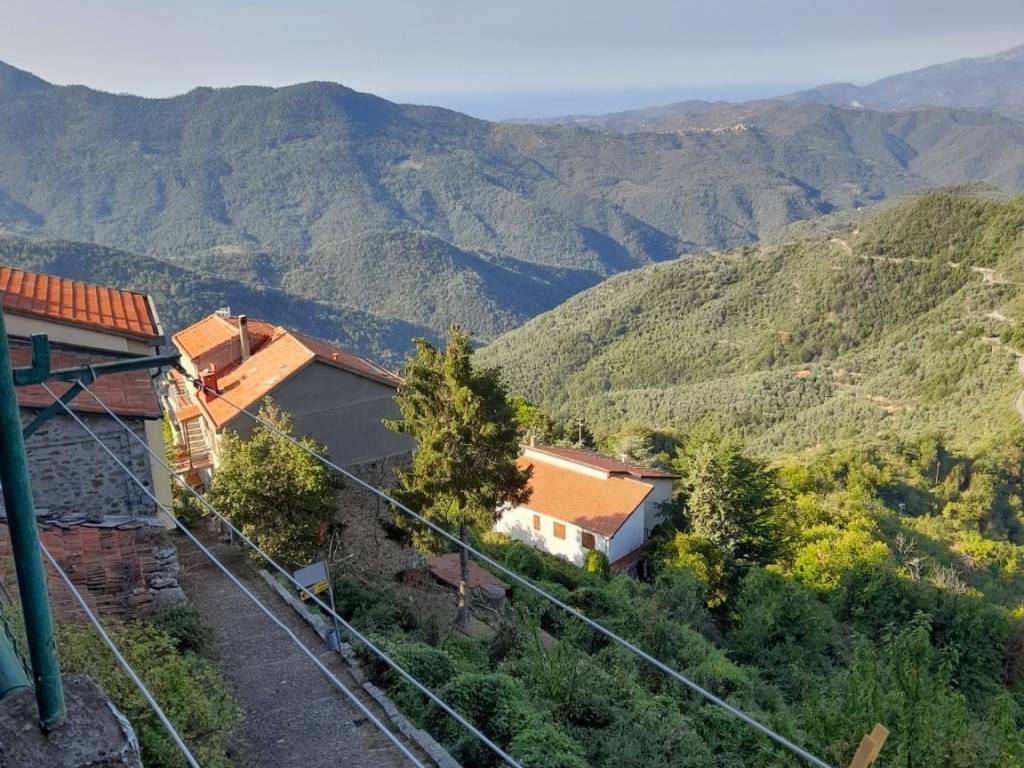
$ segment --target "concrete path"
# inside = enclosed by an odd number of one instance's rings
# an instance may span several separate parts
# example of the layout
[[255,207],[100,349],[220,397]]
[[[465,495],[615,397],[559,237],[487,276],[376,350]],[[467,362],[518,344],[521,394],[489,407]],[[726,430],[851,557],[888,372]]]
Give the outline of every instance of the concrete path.
[[[183,535],[177,536],[184,591],[212,629],[219,668],[231,684],[245,715],[240,753],[233,759],[237,768],[388,768],[412,765],[286,635]],[[327,651],[319,637],[256,576],[238,548],[216,543],[215,534],[197,531],[202,542],[308,646],[385,724],[391,725],[382,712],[357,684],[338,655]],[[417,749],[412,750],[427,766],[432,763]]]

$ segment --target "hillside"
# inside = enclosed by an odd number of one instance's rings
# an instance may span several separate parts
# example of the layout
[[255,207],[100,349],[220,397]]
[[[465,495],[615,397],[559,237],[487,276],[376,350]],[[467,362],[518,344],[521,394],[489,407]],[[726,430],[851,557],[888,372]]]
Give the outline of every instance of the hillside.
[[285,87],[200,88],[175,98],[149,99],[98,92],[82,86],[58,86],[0,64],[0,227],[33,235],[90,242],[140,253],[199,272],[261,288],[280,288],[343,310],[358,310],[439,329],[457,319],[487,340],[612,273],[706,249],[732,247],[777,235],[795,220],[853,208],[921,187],[983,180],[1009,192],[1024,189],[1024,126],[999,117],[942,110],[900,115],[816,105],[781,105],[739,113],[720,108],[687,117],[664,132],[611,133],[572,126],[510,125],[480,121],[445,109],[396,104],[334,84],[318,82]]
[[963,443],[1015,423],[1014,396],[1022,385],[1013,350],[1024,349],[1019,323],[1024,317],[1024,238],[1024,197],[998,203],[962,193],[934,192],[882,212],[845,236],[802,240],[682,259],[613,278],[497,340],[478,354],[484,363],[501,365],[511,386],[562,418],[583,415],[597,431],[608,431],[629,422],[681,429],[709,419],[722,428],[740,430],[760,451],[794,450],[818,444],[859,440],[876,433],[912,434],[937,429]]
[[153,296],[164,328],[168,335],[208,314],[218,307],[228,306],[256,317],[263,317],[323,339],[335,342],[352,351],[392,365],[400,363],[414,336],[431,336],[429,329],[393,321],[386,321],[362,312],[340,310],[275,289],[251,287],[233,280],[208,277],[141,255],[90,244],[52,240],[33,240],[0,233],[0,264],[59,275],[70,278],[145,292]]
[[1024,45],[987,56],[961,59],[887,77],[864,86],[858,86],[848,83],[835,83],[796,93],[784,98],[791,101],[846,106],[861,106],[873,109],[902,110],[923,106],[935,106],[994,110],[1018,118],[1024,117]]

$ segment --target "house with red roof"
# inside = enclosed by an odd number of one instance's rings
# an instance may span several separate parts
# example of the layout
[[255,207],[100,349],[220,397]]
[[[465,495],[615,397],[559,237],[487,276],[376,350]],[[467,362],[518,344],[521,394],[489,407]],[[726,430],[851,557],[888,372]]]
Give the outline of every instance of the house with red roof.
[[[35,506],[44,542],[94,606],[107,614],[132,615],[183,598],[176,581],[177,563],[174,547],[162,536],[171,521],[163,509],[171,504],[169,476],[88,394],[80,393],[69,406],[123,462],[127,463],[160,501],[158,506],[114,463],[104,449],[68,415],[59,411],[26,439],[26,448]],[[30,366],[32,356],[30,337],[45,332],[50,342],[51,370],[156,355],[165,338],[151,297],[137,292],[0,266],[0,297],[14,366]],[[159,457],[164,454],[161,409],[150,370],[140,370],[99,377],[90,387]],[[54,400],[40,385],[16,388],[23,422],[28,423]],[[66,590],[56,589],[53,597],[56,610],[72,609]],[[5,524],[0,526],[0,563],[9,556]],[[72,385],[66,382],[51,382],[48,386],[60,396]]]
[[529,499],[526,503],[504,511],[495,529],[581,566],[589,549],[605,553],[614,571],[629,571],[638,563],[652,529],[662,520],[662,505],[671,499],[676,475],[658,469],[615,460],[587,450],[547,446],[527,446],[517,462],[520,469],[532,468]]
[[177,371],[170,374],[167,401],[179,449],[179,468],[199,483],[206,484],[219,461],[220,438],[228,429],[245,437],[254,426],[253,420],[233,406],[256,412],[268,396],[292,417],[296,434],[310,436],[326,446],[332,460],[344,466],[372,463],[410,453],[413,443],[406,435],[393,433],[383,426],[382,419],[398,417],[394,396],[400,379],[386,368],[327,343],[286,328],[242,315],[215,312],[173,336],[173,342],[181,353],[181,364],[189,374],[223,395],[223,399],[189,384]]

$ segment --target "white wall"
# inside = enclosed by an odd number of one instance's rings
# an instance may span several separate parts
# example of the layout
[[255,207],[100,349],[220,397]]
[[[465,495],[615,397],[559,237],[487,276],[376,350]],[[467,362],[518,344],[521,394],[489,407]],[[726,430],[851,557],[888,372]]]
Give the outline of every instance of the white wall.
[[645,501],[644,506],[644,512],[645,526],[647,535],[664,518],[660,506],[672,498],[674,480],[666,478],[644,478],[640,481],[650,485],[654,488]]
[[[553,526],[555,522],[563,522],[549,516],[537,513],[527,507],[519,506],[504,513],[494,529],[509,535],[514,539],[526,542],[536,548],[554,555],[563,557],[578,566],[582,566],[586,552],[581,543],[583,529],[570,523],[562,523],[566,530],[566,538],[562,540],[554,537]],[[594,533],[596,550],[607,553],[609,541],[604,537]],[[533,529],[533,518],[534,514],[539,514],[541,526],[539,531]]]
[[640,547],[646,542],[645,523],[645,515],[639,507],[623,523],[614,536],[610,540],[608,549],[606,553],[610,562],[614,562],[631,553]]
[[525,458],[546,463],[581,474],[601,479],[605,479],[609,477],[609,473],[603,470],[586,466],[580,463],[549,454],[531,447],[526,447],[523,453]]

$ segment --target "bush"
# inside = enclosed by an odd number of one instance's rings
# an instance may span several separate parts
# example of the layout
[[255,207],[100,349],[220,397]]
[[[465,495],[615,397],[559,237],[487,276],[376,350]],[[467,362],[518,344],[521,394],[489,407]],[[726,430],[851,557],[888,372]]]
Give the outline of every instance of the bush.
[[514,541],[507,548],[505,553],[504,564],[510,569],[520,575],[533,580],[545,578],[545,566],[540,554],[532,547],[520,541]]
[[202,655],[209,655],[212,641],[212,634],[210,628],[204,623],[200,614],[192,605],[185,604],[158,612],[154,615],[153,619],[157,626],[173,638],[179,653],[193,652]]
[[[210,662],[192,652],[180,652],[176,638],[155,624],[138,621],[122,624],[107,623],[118,647],[152,693],[201,763],[209,768],[230,768],[227,749],[234,730],[241,720],[241,714],[226,683]],[[89,627],[66,625],[59,631],[58,646],[62,670],[66,673],[86,674],[96,680],[113,701],[130,719],[138,735],[146,768],[182,768],[186,764],[177,747],[135,686],[123,672],[101,639]]]
[[734,626],[729,635],[729,644],[740,661],[758,664],[770,681],[778,683],[793,691],[798,679],[823,673],[829,660],[834,621],[828,607],[819,602],[815,592],[806,587],[759,568],[750,571],[742,582],[733,616]]
[[539,723],[520,732],[509,745],[509,752],[526,768],[587,768],[587,763],[584,758],[583,750],[577,742],[550,723]]
[[609,562],[607,557],[604,553],[597,550],[588,550],[585,556],[583,567],[586,572],[602,576],[608,576],[610,572]]

